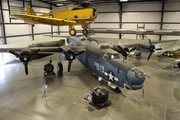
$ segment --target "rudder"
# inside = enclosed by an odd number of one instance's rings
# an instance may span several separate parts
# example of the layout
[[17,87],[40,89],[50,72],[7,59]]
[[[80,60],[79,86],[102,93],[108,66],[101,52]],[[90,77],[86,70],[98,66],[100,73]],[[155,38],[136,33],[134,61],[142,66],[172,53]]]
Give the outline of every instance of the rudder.
[[38,15],[34,12],[33,8],[32,10],[30,5],[29,4],[26,8],[26,14],[29,15]]

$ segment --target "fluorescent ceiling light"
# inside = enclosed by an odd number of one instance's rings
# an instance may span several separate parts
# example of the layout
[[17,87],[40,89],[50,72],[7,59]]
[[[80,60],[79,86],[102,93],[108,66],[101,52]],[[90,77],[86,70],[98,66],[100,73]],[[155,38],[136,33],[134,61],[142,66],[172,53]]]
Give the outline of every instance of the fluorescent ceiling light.
[[129,0],[118,0],[121,2],[127,2]]

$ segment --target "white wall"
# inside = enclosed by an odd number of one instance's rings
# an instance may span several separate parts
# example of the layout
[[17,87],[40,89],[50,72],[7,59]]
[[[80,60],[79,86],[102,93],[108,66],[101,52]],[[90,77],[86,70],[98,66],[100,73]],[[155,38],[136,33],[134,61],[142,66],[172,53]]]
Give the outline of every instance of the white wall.
[[[32,40],[32,39],[31,35],[27,36],[15,37],[7,37],[10,36],[23,35],[28,34],[32,34],[32,32],[31,25],[25,24],[16,24],[19,23],[25,23],[25,22],[21,20],[17,20],[11,19],[11,23],[15,23],[13,24],[8,24],[6,23],[10,23],[9,14],[9,12],[5,10],[3,10],[5,26],[5,30],[7,38],[6,39],[8,44],[15,43],[23,41],[27,41]],[[34,11],[40,13],[46,13],[50,11],[51,10],[47,8],[41,8],[44,7],[48,7],[50,8],[50,5],[45,3],[34,0],[32,0],[32,5],[41,6],[43,7],[33,7]],[[51,26],[47,25],[42,25],[38,24],[40,25],[35,25],[34,30],[34,34],[38,33],[42,33],[51,32]],[[23,7],[23,1],[19,1],[9,0],[10,2],[10,6],[16,6]],[[3,9],[7,9],[8,11],[8,7],[7,0],[2,0],[2,5]],[[2,31],[2,26],[0,26],[0,37],[2,37],[3,36]],[[41,37],[39,36],[43,37],[43,35],[34,35],[35,39]],[[58,28],[55,26],[54,28],[53,26],[53,31],[56,32],[57,32]],[[25,6],[27,6],[29,3],[30,2],[25,2]],[[1,44],[2,44],[1,40],[2,40],[1,38],[0,43]],[[26,7],[25,10],[26,12]]]
[[[159,2],[135,2],[133,3],[123,3],[123,7],[122,8],[123,12],[122,17],[122,22],[128,22],[123,24],[122,23],[122,28],[127,29],[127,28],[132,29],[136,29],[137,27],[137,23],[135,22],[139,22],[143,24],[143,22],[151,22],[151,24],[146,24],[144,25],[145,29],[160,29],[160,24],[156,24],[155,22],[160,22],[161,20],[161,12],[162,4]],[[119,28],[120,25],[118,24],[119,20],[119,8],[118,4],[110,4],[106,5],[102,5],[96,6],[95,7],[98,13],[98,16],[95,22],[102,22],[100,23],[89,24],[89,28]],[[27,34],[31,34],[31,26],[27,24],[7,24],[5,25],[6,31],[6,35],[9,36]],[[180,22],[180,12],[176,12],[172,11],[174,12],[165,12],[164,14],[164,18],[163,22]],[[170,10],[180,10],[180,2],[167,2],[164,7],[165,11]],[[34,32],[35,33],[51,32],[51,26],[47,25],[35,25]],[[7,38],[7,43],[12,43],[17,42],[17,39],[24,41],[25,39],[30,40],[32,39],[30,35],[25,37],[19,37],[11,38]],[[180,30],[180,24],[163,24],[163,29],[171,29]],[[50,11],[49,9],[45,8],[37,7],[33,7],[34,11],[41,13],[45,13]],[[23,5],[22,1],[18,1],[10,0],[10,5],[23,7]],[[49,7],[49,5],[35,0],[31,0],[33,5],[37,5],[45,7]],[[117,38],[120,36],[116,34],[95,34],[99,37],[100,36],[105,36],[110,37]],[[9,23],[9,12],[7,11],[3,11],[5,23]],[[67,31],[67,33],[61,33],[61,35],[65,35],[64,34],[68,35],[68,30],[69,30],[68,26],[61,26],[59,31]],[[132,35],[126,34],[127,35],[122,35],[122,38],[134,38],[134,40],[137,36],[136,35]],[[7,0],[2,0],[2,3],[3,9],[8,9]],[[144,37],[148,38],[153,39],[159,39],[159,36],[155,35],[147,35]],[[170,39],[179,38],[178,36],[163,36],[162,39]],[[24,23],[23,21],[19,20],[11,20],[12,23]],[[82,30],[81,26],[79,24],[74,27],[78,30]],[[52,31],[58,31],[58,27],[54,26]],[[0,36],[3,36],[2,31],[2,26],[0,26]],[[36,36],[36,34],[35,38],[44,37],[41,35]],[[30,4],[27,2],[25,2],[25,5]],[[158,12],[152,12],[154,11],[160,11]],[[0,42],[1,45],[3,43],[1,42]],[[132,12],[135,11],[137,12]],[[101,13],[104,12],[106,13]]]
[[[144,24],[144,28],[147,29],[160,29],[160,24],[156,24],[161,22],[161,15],[162,3],[160,2],[133,2],[131,3],[123,3],[122,12],[123,10],[122,18],[122,22],[126,22],[122,24],[122,28],[125,29],[136,29],[138,25],[138,22],[143,24],[145,22],[149,22],[152,24]],[[98,23],[90,24],[89,27],[92,28],[119,28],[119,24],[112,22],[119,22],[119,13],[118,15],[119,10],[119,6],[116,4],[114,5],[98,6],[94,7],[96,8],[98,12],[114,12],[112,13],[99,13],[97,19],[96,18],[95,22],[108,22],[110,23]],[[175,22],[180,22],[180,12],[176,11],[175,13],[175,10],[180,10],[180,2],[175,1],[177,2],[169,3],[172,1],[168,1],[170,2],[165,3],[164,9],[165,11],[169,10],[173,10],[173,12],[164,12],[164,17],[163,22],[172,22],[177,23]],[[180,24],[163,24],[163,29],[169,29],[180,30]],[[121,38],[134,38],[134,40],[137,36],[135,35],[125,34],[121,36],[123,37]],[[159,39],[159,36],[157,35],[146,35],[145,38],[155,39]],[[170,39],[179,38],[179,36],[162,36],[162,39]],[[106,36],[113,37],[118,37],[118,35],[111,35],[107,34]],[[104,34],[97,34],[94,36],[104,36]]]

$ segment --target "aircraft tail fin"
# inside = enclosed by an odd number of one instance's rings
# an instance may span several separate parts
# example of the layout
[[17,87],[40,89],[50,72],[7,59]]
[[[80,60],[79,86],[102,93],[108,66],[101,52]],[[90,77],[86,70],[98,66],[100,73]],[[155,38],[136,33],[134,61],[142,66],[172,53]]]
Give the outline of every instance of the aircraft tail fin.
[[30,5],[29,4],[26,8],[26,14],[29,15],[37,15],[35,11],[32,9]]

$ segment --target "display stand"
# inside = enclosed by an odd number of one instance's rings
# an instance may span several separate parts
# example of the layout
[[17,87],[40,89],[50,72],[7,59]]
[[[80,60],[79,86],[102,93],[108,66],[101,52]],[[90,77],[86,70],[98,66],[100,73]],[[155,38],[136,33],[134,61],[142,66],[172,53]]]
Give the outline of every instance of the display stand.
[[85,110],[88,111],[89,111],[89,103],[90,102],[86,101],[86,105]]
[[90,102],[89,103],[94,107],[99,110],[106,107],[110,106],[111,102],[108,100],[109,94],[109,93],[105,88],[101,86],[96,86],[98,87],[93,88],[92,93],[91,91],[92,98]]
[[87,93],[86,92],[82,99],[86,101],[86,105],[85,110],[88,111],[89,111],[89,102],[91,101],[92,97],[92,95]]
[[41,89],[43,92],[43,99],[47,100],[45,99],[47,99],[46,93],[46,90],[48,86],[49,85],[44,84],[41,88]]
[[92,103],[94,102],[91,101],[88,103],[97,109],[98,110],[102,109],[103,108],[107,107],[111,105],[111,101],[109,100],[107,100],[104,104],[96,105]]
[[144,91],[145,93],[146,91],[143,87],[142,92],[142,96],[141,101],[145,101],[144,95]]

